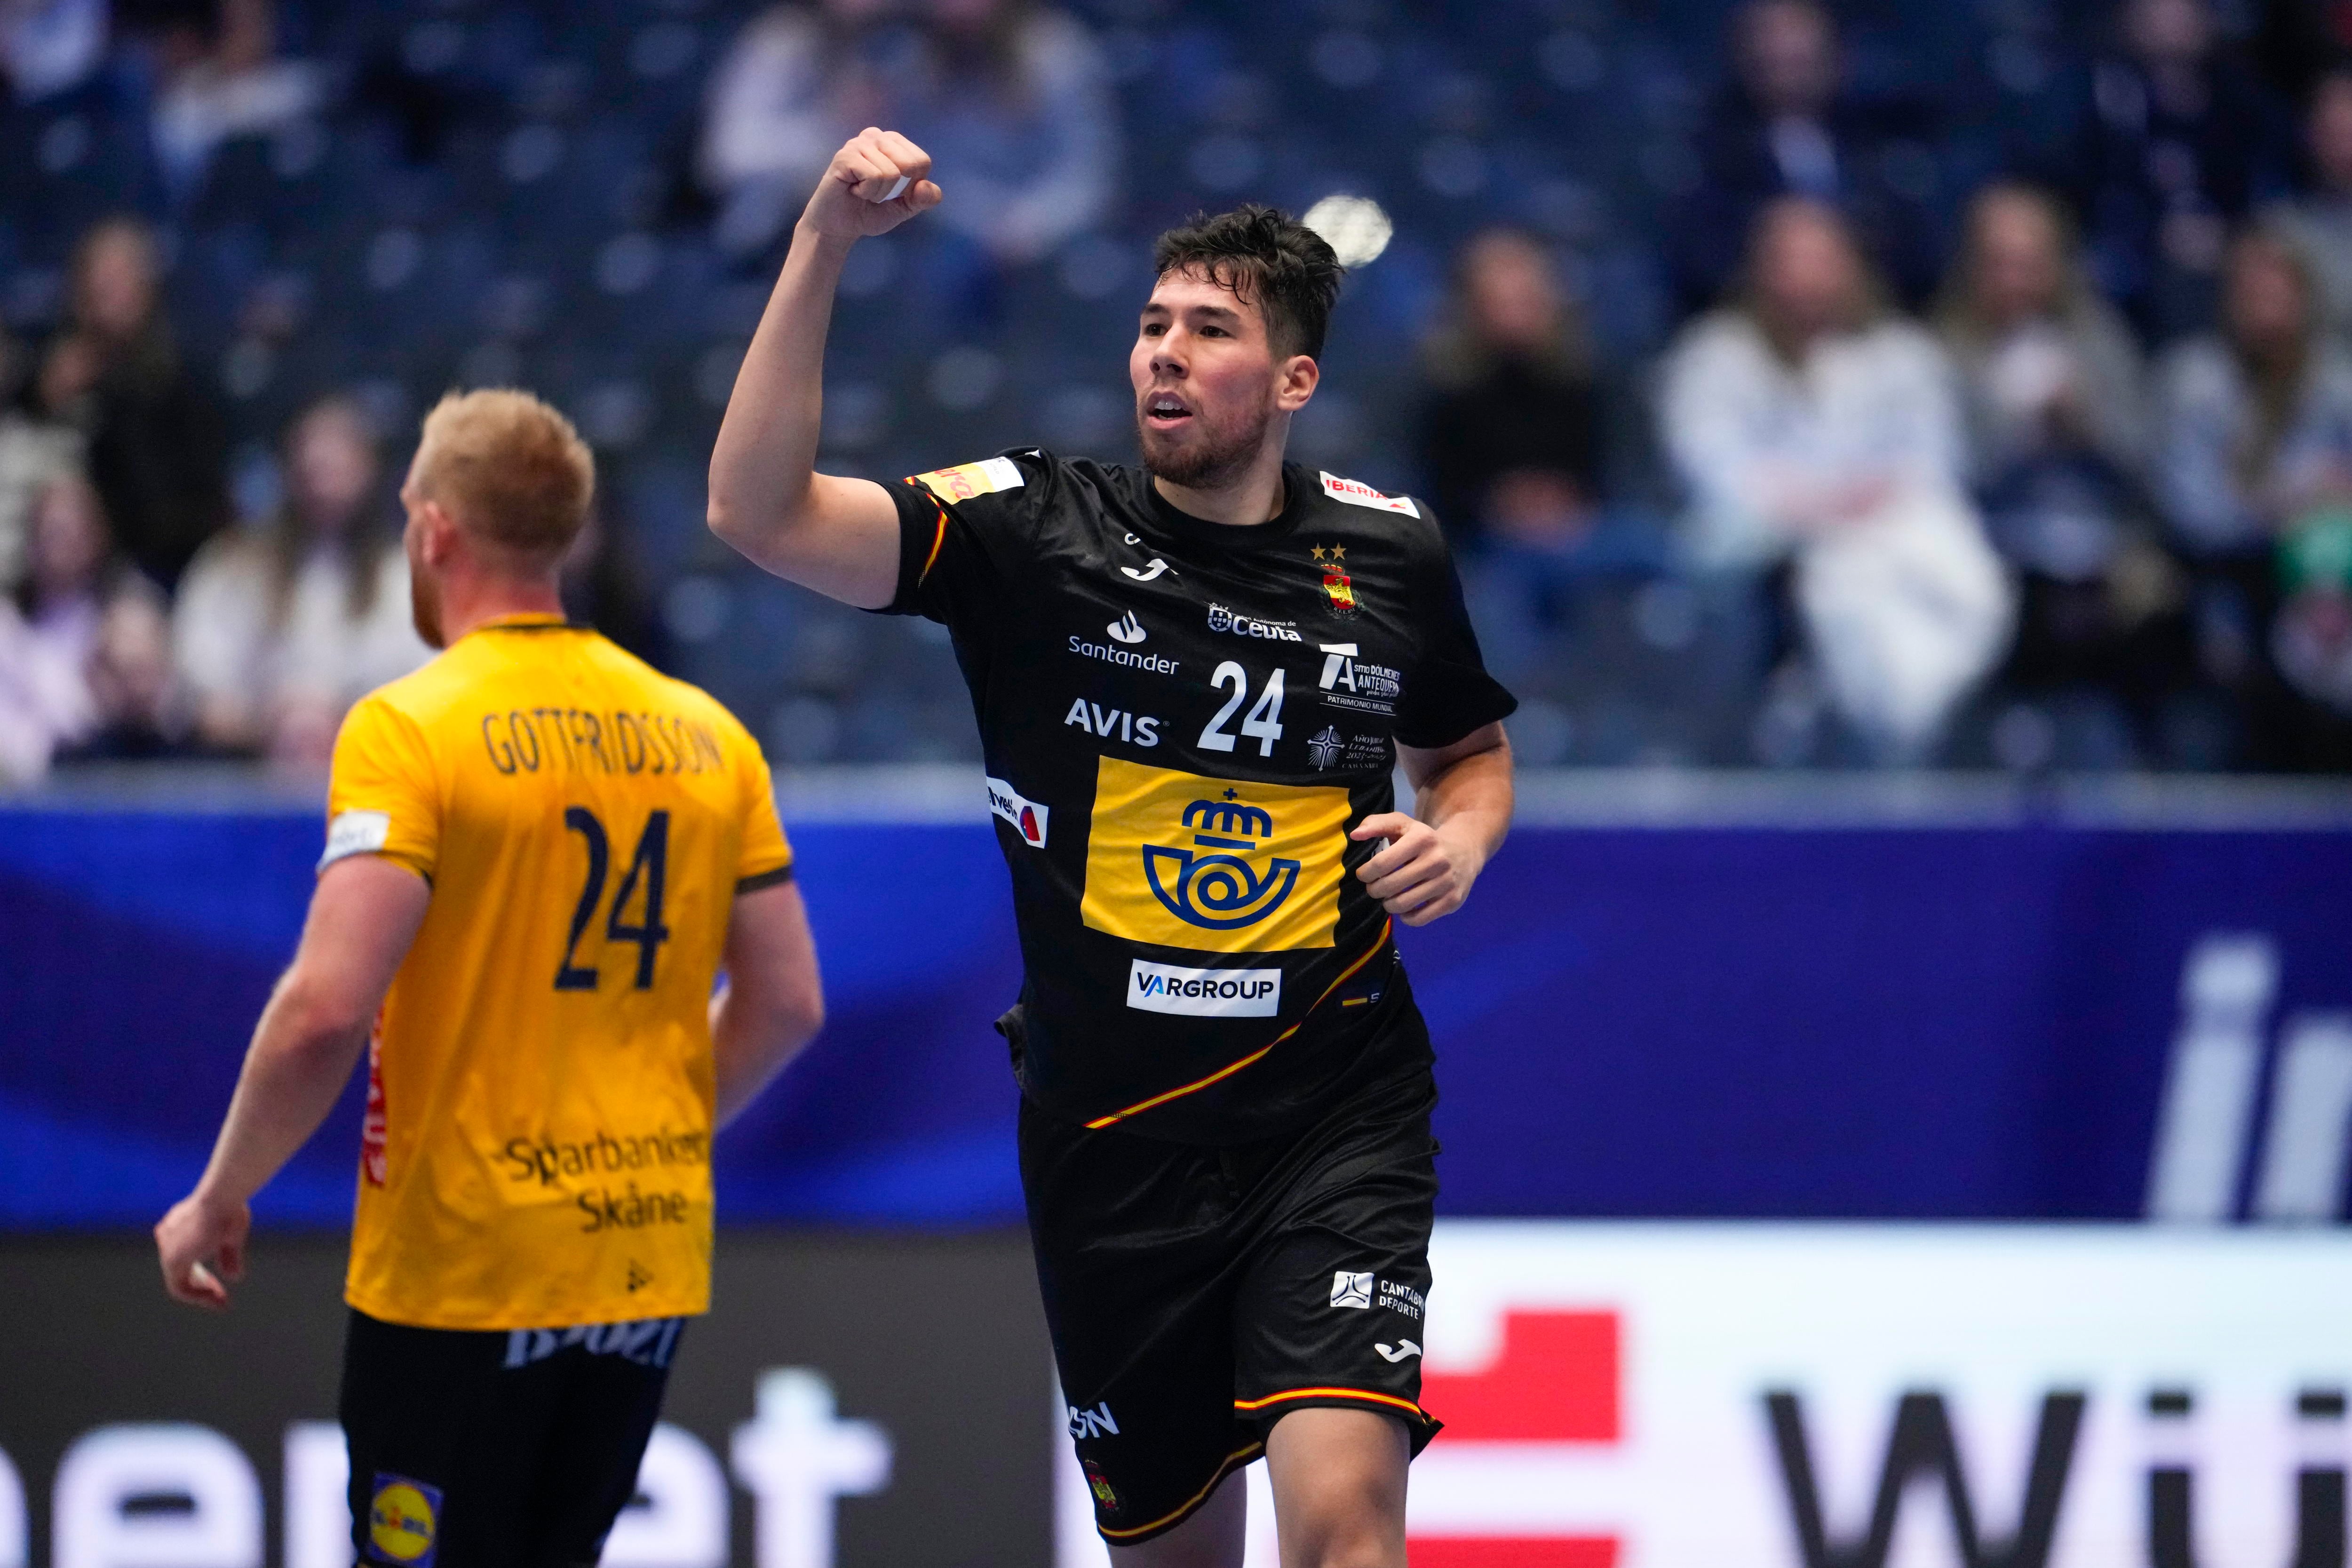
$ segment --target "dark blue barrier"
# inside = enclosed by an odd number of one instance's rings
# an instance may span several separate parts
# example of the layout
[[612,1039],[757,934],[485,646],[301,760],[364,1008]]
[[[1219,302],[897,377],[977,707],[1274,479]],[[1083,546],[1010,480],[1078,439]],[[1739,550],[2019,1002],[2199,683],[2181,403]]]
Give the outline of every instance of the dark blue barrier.
[[[1462,913],[1402,941],[1440,1047],[1445,1209],[1457,1215],[2118,1218],[2139,1213],[2185,952],[2211,931],[2266,932],[2283,961],[2277,1016],[2352,1003],[2352,832],[2037,827],[1522,828]],[[200,1169],[253,1019],[299,931],[320,828],[307,814],[0,809],[0,1224],[18,1227],[146,1224]],[[1018,983],[1003,870],[985,826],[817,824],[794,828],[833,1007],[826,1037],[719,1145],[722,1215],[732,1221],[961,1224],[1017,1218],[1011,1081],[992,1020]],[[347,1213],[360,1116],[354,1094],[262,1203],[278,1222],[338,1224]]]

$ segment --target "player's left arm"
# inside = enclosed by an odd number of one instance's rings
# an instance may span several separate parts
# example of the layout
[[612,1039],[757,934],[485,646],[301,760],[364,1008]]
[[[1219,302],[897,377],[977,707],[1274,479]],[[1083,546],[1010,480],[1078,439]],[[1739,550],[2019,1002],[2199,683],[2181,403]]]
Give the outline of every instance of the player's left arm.
[[823,987],[814,945],[800,889],[789,880],[737,895],[724,950],[729,983],[711,1003],[716,1091],[716,1124],[723,1128],[752,1100],[821,1029],[824,1018]]
[[1391,916],[1410,926],[1424,925],[1462,907],[1475,881],[1507,835],[1513,810],[1513,758],[1502,723],[1486,723],[1449,746],[1430,750],[1398,743],[1399,759],[1414,790],[1416,814],[1389,813],[1366,817],[1349,835],[1358,841],[1382,837],[1391,841],[1356,872],[1370,892]]
[[179,1300],[220,1310],[229,1303],[226,1286],[242,1277],[252,1197],[312,1135],[333,1106],[359,1058],[386,993],[425,915],[431,888],[417,872],[383,857],[357,853],[329,865],[320,875],[297,955],[264,1007],[210,1162],[194,1189],[166,1214],[154,1229],[166,1289]]

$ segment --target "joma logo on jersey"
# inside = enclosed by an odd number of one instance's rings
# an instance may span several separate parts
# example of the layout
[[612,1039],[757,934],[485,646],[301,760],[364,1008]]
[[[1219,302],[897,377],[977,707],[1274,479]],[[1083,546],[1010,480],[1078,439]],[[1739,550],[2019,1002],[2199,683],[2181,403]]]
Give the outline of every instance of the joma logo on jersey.
[[1191,848],[1146,844],[1141,849],[1147,883],[1162,905],[1182,921],[1214,931],[1256,924],[1277,910],[1295,886],[1300,864],[1293,859],[1275,858],[1261,870],[1244,858],[1259,848],[1259,840],[1274,837],[1273,818],[1265,810],[1228,801],[1193,800],[1184,808],[1183,826],[1216,830],[1195,832]]
[[1212,952],[1264,952],[1332,945],[1349,805],[1346,791],[1211,778],[1104,757],[1099,762],[1081,917],[1088,927],[1134,941]]

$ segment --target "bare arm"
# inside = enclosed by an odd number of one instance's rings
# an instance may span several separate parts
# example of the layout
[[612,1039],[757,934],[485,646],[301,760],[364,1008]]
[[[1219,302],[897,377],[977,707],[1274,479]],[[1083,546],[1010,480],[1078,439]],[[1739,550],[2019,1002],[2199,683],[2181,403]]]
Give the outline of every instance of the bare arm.
[[1507,833],[1513,808],[1513,756],[1502,724],[1488,723],[1451,746],[1434,751],[1399,745],[1400,759],[1415,791],[1417,817],[1393,812],[1369,817],[1350,833],[1355,839],[1386,838],[1391,841],[1356,872],[1391,916],[1412,927],[1426,924],[1463,906],[1473,884]]
[[823,1026],[824,1005],[817,959],[800,889],[789,882],[740,895],[734,901],[725,954],[730,984],[710,1005],[717,1083],[717,1124],[723,1127],[746,1107]]
[[415,871],[375,856],[356,856],[332,864],[320,877],[296,958],[274,990],[257,1028],[211,1159],[194,1190],[167,1213],[154,1229],[166,1288],[179,1300],[216,1309],[228,1305],[226,1285],[242,1277],[251,1198],[316,1131],[348,1080],[394,975],[425,917],[431,889]]
[[821,427],[824,352],[835,291],[849,248],[860,237],[883,234],[940,201],[940,189],[927,178],[930,158],[903,136],[869,127],[837,152],[799,221],[782,271],[740,368],[715,446],[709,472],[708,521],[713,532],[768,571],[856,606],[879,609],[894,597],[899,562],[897,511],[887,493],[871,481],[816,474],[814,468]]

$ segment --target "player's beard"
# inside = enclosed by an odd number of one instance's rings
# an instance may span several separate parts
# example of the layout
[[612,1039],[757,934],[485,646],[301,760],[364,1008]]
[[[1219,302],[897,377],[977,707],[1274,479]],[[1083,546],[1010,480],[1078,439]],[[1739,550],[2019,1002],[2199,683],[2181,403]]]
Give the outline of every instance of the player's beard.
[[418,635],[427,647],[436,649],[445,647],[438,588],[412,558],[409,576],[412,621]]
[[1210,425],[1206,413],[1196,411],[1191,417],[1202,425],[1202,434],[1181,445],[1150,429],[1143,416],[1149,393],[1139,395],[1136,411],[1137,432],[1145,468],[1155,477],[1191,489],[1217,489],[1237,479],[1255,460],[1264,446],[1272,416],[1272,407],[1264,404],[1236,416],[1231,425]]

